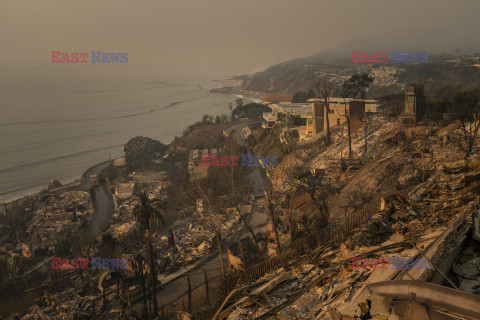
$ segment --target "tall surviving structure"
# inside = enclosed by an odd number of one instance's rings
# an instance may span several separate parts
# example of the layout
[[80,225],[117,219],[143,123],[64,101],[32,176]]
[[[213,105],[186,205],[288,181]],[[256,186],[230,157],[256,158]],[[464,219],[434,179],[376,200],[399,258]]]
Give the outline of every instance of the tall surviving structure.
[[[337,110],[338,106],[331,109],[330,120],[330,127],[337,125],[345,122],[344,118],[341,114],[341,112],[350,112],[350,126],[353,133],[360,128],[363,124],[365,114],[366,110],[366,103],[362,100],[357,101],[351,101],[344,104],[348,106],[348,111],[345,111],[346,107],[342,107],[342,110]],[[323,102],[313,102],[312,105],[312,117],[313,127],[312,134],[315,135],[322,132],[326,129],[326,123],[325,118],[327,115]],[[336,123],[333,121],[332,116],[334,113],[337,118],[342,120]],[[329,105],[332,107],[332,104]]]
[[337,127],[347,122],[348,110],[352,109],[352,122],[354,127],[358,128],[362,126],[365,113],[371,114],[376,113],[380,102],[373,100],[355,100],[351,98],[330,98],[329,103],[329,113],[326,112],[324,101],[319,99],[310,99],[305,103],[276,104],[276,103],[269,104],[270,112],[263,112],[263,128],[271,128],[278,123],[285,123],[289,120],[292,126],[285,130],[288,131],[290,138],[300,141],[311,139],[312,137],[325,132],[327,125],[327,116],[331,128]]
[[403,114],[406,116],[415,117],[416,113],[416,100],[415,85],[410,84],[406,86],[405,91],[405,105]]
[[426,99],[424,92],[424,84],[408,84],[405,89],[405,104],[404,109],[402,115],[403,120],[408,119],[410,124],[415,124],[423,119],[421,118],[428,114],[428,110],[427,106]]
[[417,116],[417,101],[416,86],[413,84],[408,84],[405,88],[405,102],[404,107],[399,117],[400,123],[411,126],[413,126],[416,124]]

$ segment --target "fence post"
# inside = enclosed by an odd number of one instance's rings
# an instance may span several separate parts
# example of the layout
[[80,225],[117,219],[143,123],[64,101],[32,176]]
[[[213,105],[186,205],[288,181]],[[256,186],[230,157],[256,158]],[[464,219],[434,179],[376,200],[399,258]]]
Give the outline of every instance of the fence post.
[[128,303],[127,301],[128,304],[129,316],[131,316],[131,301],[130,292],[130,288],[128,285],[127,290],[127,299]]
[[191,315],[192,311],[192,289],[191,285],[190,274],[188,273],[186,274],[188,289],[188,311]]
[[210,304],[209,293],[209,285],[208,280],[207,273],[205,269],[203,269],[205,282],[206,292],[206,297],[208,306]]
[[103,302],[102,305],[102,310],[103,312],[106,308],[106,292],[105,294],[106,289],[104,288],[103,287],[102,302]]

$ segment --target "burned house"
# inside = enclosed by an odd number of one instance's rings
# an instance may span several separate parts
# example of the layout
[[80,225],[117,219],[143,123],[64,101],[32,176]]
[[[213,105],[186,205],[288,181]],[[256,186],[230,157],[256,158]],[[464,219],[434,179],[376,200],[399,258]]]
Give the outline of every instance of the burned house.
[[202,164],[202,160],[203,162],[207,161],[204,159],[206,155],[215,156],[219,153],[217,148],[210,148],[212,149],[206,148],[208,149],[200,149],[190,150],[188,166],[188,171],[191,176],[192,180],[198,180],[207,177],[208,171],[209,166]]

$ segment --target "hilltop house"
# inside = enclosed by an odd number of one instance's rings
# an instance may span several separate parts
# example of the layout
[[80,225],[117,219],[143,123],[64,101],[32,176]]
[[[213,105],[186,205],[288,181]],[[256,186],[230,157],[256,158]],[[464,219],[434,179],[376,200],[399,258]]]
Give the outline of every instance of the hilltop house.
[[268,95],[262,99],[263,104],[265,104],[267,105],[271,103],[277,103],[281,104],[286,103],[291,103],[293,98],[293,96],[289,94],[270,94]]
[[[298,131],[299,141],[308,140],[313,136],[325,130],[327,126],[327,116],[326,109],[323,105],[323,101],[319,99],[309,99],[307,103],[283,103],[285,104],[276,103],[268,104],[272,111],[263,114],[263,122],[262,127],[269,128],[280,122],[288,122],[290,127],[286,131]],[[363,117],[365,113],[369,114],[376,113],[379,106],[378,100],[355,100],[348,98],[331,98],[330,100],[328,117],[330,126],[340,125],[346,122],[345,112],[351,112],[351,127],[354,132],[362,125]]]

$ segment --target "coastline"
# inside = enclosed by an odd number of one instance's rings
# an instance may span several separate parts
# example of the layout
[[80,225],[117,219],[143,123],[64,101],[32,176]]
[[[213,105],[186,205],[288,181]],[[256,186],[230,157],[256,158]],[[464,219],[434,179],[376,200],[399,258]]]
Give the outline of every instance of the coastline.
[[[38,191],[31,191],[26,190],[22,193],[17,193],[18,196],[12,195],[12,198],[0,202],[0,213],[4,213],[4,209],[6,206],[8,211],[11,207],[16,207],[39,198],[39,197],[48,192],[48,181],[44,186],[33,187],[29,190],[36,189]],[[57,180],[62,183],[62,187],[55,189],[56,190],[67,188],[77,188],[81,186],[82,181],[86,178],[86,174],[91,170],[96,167],[112,161],[116,158],[112,158],[114,159],[104,160],[94,164],[90,166],[82,172],[79,176],[69,179],[65,181]],[[250,97],[244,97],[253,101],[256,98]],[[212,80],[214,81],[223,82],[227,80]],[[214,88],[209,91],[213,93]],[[170,145],[173,141],[166,145]],[[231,93],[223,93],[226,94],[233,94]],[[54,177],[52,180],[56,180]]]
[[[11,200],[3,201],[1,210],[3,214],[6,206],[8,211],[13,207],[17,207],[28,202],[34,201],[49,191],[47,185],[39,191],[31,193],[15,198]],[[51,190],[50,191],[56,191],[78,188],[82,185],[82,181],[85,179],[88,172],[89,171],[96,167],[113,161],[113,160],[108,160],[97,163],[92,165],[82,172],[80,177],[65,183],[62,183],[61,187]]]
[[[253,91],[242,89],[241,85],[235,87],[231,86],[226,86],[215,88],[210,89],[211,94],[212,93],[229,94],[234,94],[238,96],[239,95],[254,102],[260,101],[261,103],[262,98],[266,96],[267,94],[268,93]],[[238,83],[242,81],[234,80],[229,80],[235,83]]]
[[[39,104],[37,109],[46,109],[39,118],[32,122],[20,112],[16,112],[25,106],[23,100],[16,98],[20,95],[12,95],[8,101],[12,107],[10,111],[11,118],[3,118],[6,134],[0,146],[0,150],[8,151],[0,168],[0,205],[26,199],[43,191],[51,180],[55,179],[66,185],[74,183],[90,165],[107,159],[109,153],[112,159],[123,156],[123,147],[128,140],[137,136],[147,136],[166,144],[171,143],[175,136],[180,136],[185,128],[199,120],[204,114],[217,115],[228,112],[228,103],[236,101],[234,95],[215,95],[209,92],[210,88],[231,84],[223,79],[179,80],[175,82],[166,80],[160,83],[158,78],[151,75],[142,75],[126,81],[100,81],[81,91],[75,91],[72,85],[61,87],[58,91],[66,93],[62,99],[55,100],[59,93],[50,92],[46,95],[52,99],[48,105]],[[30,81],[53,84],[40,77]],[[46,115],[53,110],[63,110],[51,117]],[[78,101],[89,106],[79,108]],[[23,87],[19,86],[18,92],[23,92]],[[20,143],[12,143],[19,139]]]

